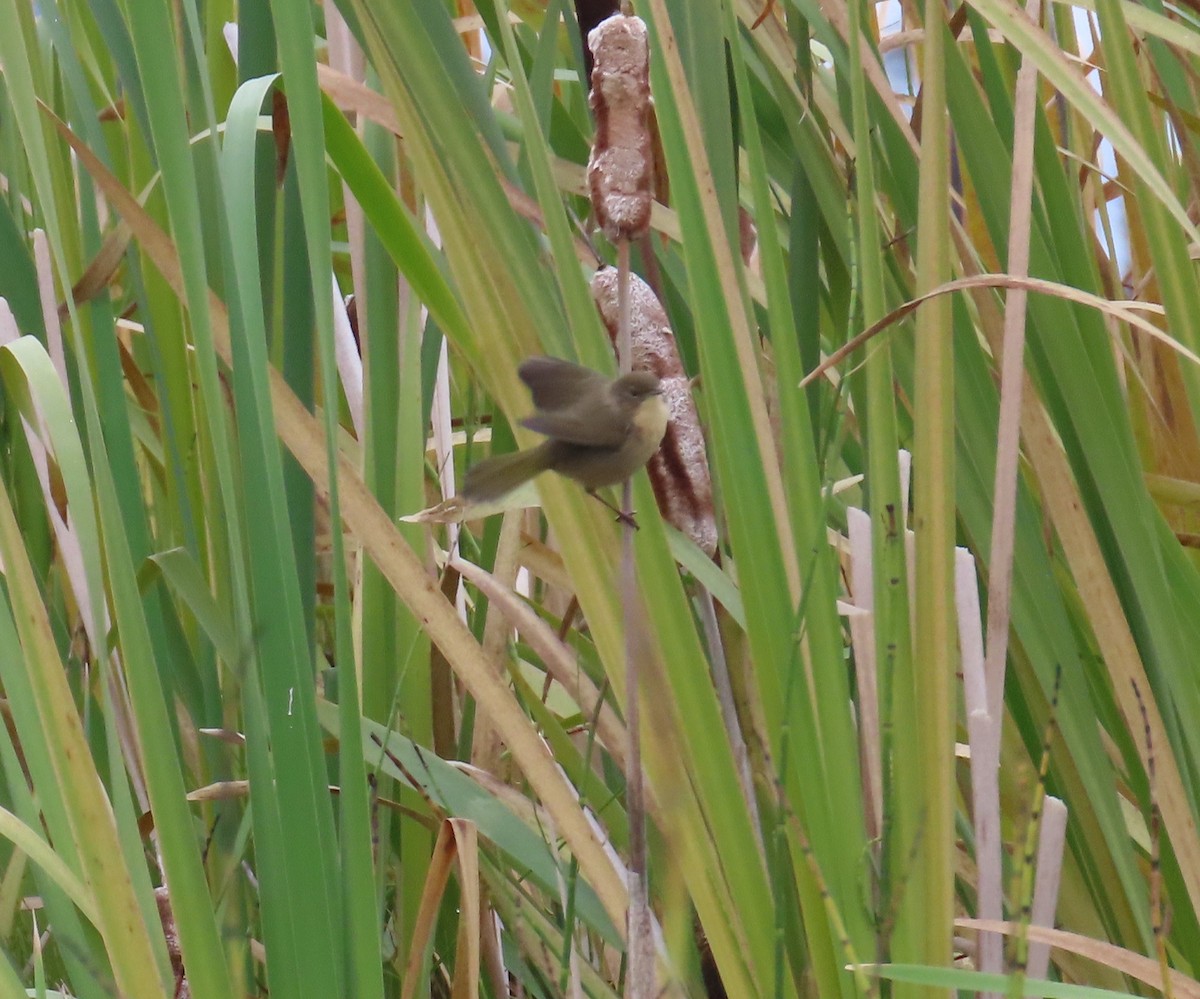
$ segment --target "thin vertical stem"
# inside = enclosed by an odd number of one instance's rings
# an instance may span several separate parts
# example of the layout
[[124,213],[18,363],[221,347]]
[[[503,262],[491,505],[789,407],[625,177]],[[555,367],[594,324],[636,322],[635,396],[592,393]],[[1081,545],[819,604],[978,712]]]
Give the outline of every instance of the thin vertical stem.
[[[621,508],[627,519],[622,522],[621,588],[625,629],[626,692],[626,719],[629,743],[626,773],[626,803],[629,825],[629,864],[628,959],[626,995],[630,999],[649,999],[655,994],[653,936],[648,899],[644,787],[641,763],[639,670],[637,630],[639,622],[633,543],[635,528],[632,521],[632,481],[628,478],[622,486]],[[629,240],[618,241],[618,369],[623,376],[632,369],[632,343],[629,283],[630,263]]]
[[[954,588],[955,506],[954,499],[954,381],[952,319],[949,299],[943,296],[922,305],[917,312],[915,336],[914,450],[913,455],[915,558],[914,667],[910,680],[915,731],[917,807],[904,847],[915,847],[912,879],[901,902],[905,936],[913,948],[913,959],[943,968],[950,963],[954,912],[955,841],[954,716],[957,658]],[[920,102],[922,110],[916,290],[920,295],[946,281],[950,271],[950,134],[945,73],[946,15],[943,0],[927,0],[924,11],[925,39]],[[900,995],[945,995],[940,989],[904,990]]]
[[[1027,292],[1016,286],[1007,292],[1001,372],[1000,400],[991,548],[988,569],[988,603],[985,671],[988,730],[985,756],[973,766],[998,770],[1005,667],[1010,618],[1017,475],[1020,433]],[[1025,58],[1018,73],[1015,96],[1014,139],[1007,264],[1008,273],[1019,278],[1029,273],[1031,203],[1033,178],[1033,118],[1036,111],[1037,72],[1033,61]],[[999,840],[993,836],[981,837],[977,828],[977,864],[980,870],[979,917],[993,921],[1003,918],[1002,895],[999,891],[1001,861]],[[996,974],[1002,970],[1003,942],[999,934],[980,935],[980,971]],[[1032,21],[1038,21],[1041,0],[1029,0],[1026,9]]]

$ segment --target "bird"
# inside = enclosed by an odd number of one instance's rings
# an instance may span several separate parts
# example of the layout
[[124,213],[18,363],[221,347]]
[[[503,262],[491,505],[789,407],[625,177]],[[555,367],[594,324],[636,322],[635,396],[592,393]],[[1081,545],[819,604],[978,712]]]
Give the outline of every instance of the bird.
[[659,377],[650,371],[637,371],[612,379],[584,366],[550,356],[528,358],[518,368],[519,377],[531,391],[535,412],[521,421],[522,425],[548,438],[535,447],[486,459],[468,470],[460,495],[469,502],[494,502],[543,471],[553,470],[580,483],[587,492],[618,513],[618,519],[637,527],[632,517],[598,496],[596,490],[624,482],[657,451],[667,428],[668,414]]

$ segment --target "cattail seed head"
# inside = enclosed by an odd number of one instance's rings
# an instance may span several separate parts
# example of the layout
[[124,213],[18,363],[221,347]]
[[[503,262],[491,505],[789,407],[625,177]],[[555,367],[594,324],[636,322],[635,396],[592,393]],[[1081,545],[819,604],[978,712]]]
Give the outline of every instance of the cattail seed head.
[[[670,418],[661,446],[646,467],[663,517],[711,556],[717,551],[717,534],[710,473],[705,443],[689,380],[683,368],[665,310],[648,284],[635,274],[629,274],[629,284],[633,370],[646,370],[658,375]],[[606,267],[595,274],[590,285],[600,314],[615,344],[618,327],[618,270]]]
[[639,238],[649,231],[651,203],[652,146],[648,123],[650,100],[647,29],[645,23],[636,16],[615,15],[602,22],[588,34],[588,46],[594,57],[589,102],[598,124],[588,166],[588,181],[593,210],[601,229],[610,240]]

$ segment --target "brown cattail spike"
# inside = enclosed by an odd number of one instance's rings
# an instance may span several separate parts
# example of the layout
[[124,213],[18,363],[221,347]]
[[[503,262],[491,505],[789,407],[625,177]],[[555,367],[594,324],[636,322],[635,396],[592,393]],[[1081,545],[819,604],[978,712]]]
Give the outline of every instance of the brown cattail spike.
[[652,149],[648,123],[650,100],[647,29],[641,18],[615,14],[601,23],[588,34],[588,45],[594,59],[589,101],[598,125],[588,166],[589,189],[594,213],[602,230],[610,240],[636,240],[650,230]]
[[[632,369],[650,371],[658,376],[670,418],[662,444],[646,467],[663,517],[711,556],[715,554],[718,540],[707,454],[689,379],[683,369],[665,310],[648,284],[635,274],[629,274],[632,354]],[[592,280],[592,293],[604,323],[615,343],[618,326],[618,272],[614,267],[597,271]]]

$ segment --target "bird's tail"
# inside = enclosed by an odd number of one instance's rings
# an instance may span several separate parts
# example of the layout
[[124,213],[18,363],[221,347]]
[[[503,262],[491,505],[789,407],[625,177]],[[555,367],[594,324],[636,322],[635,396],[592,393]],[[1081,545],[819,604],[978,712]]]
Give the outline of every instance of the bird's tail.
[[549,455],[547,446],[550,442],[544,443],[534,448],[489,458],[469,469],[463,483],[461,493],[464,498],[480,502],[497,500],[548,468]]

